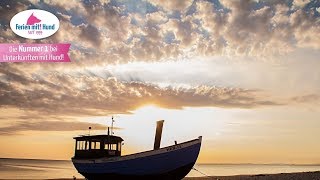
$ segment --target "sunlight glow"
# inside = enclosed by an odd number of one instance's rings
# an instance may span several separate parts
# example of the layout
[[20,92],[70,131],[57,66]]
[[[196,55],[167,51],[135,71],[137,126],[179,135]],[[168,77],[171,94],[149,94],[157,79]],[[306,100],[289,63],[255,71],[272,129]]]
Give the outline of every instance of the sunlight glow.
[[[197,138],[199,136],[204,136],[205,139],[219,138],[226,125],[224,121],[220,118],[224,118],[221,113],[222,109],[216,108],[185,108],[181,110],[177,110],[160,108],[154,105],[149,105],[140,108],[127,115],[115,115],[115,126],[122,128],[119,130],[115,130],[115,134],[122,136],[125,140],[125,143],[129,146],[137,147],[138,150],[144,150],[151,149],[153,145],[156,121],[161,119],[165,120],[162,139],[162,146],[171,145],[176,140],[180,142],[186,141]],[[95,117],[85,120],[87,121],[104,124],[110,125],[111,121],[111,117]]]

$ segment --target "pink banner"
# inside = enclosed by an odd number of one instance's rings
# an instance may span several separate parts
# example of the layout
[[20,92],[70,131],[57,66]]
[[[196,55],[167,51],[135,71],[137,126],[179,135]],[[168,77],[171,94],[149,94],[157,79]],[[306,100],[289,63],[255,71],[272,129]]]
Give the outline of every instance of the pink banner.
[[58,43],[60,44],[0,44],[0,62],[70,62],[70,59],[67,53],[68,53],[70,46],[70,44],[62,44]]

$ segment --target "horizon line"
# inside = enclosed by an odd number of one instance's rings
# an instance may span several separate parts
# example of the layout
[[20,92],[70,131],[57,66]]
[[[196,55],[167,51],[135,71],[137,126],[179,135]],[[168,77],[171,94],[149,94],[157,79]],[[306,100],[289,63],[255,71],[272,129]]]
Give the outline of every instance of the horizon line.
[[[242,163],[216,163],[212,162],[214,163],[197,163],[194,165],[284,165],[301,166],[320,166],[320,163],[286,163],[252,163],[248,162]],[[48,161],[71,161],[71,157],[70,160],[66,159],[45,159],[27,158],[22,158],[4,157],[0,157],[0,159],[7,159],[24,160],[31,160]]]

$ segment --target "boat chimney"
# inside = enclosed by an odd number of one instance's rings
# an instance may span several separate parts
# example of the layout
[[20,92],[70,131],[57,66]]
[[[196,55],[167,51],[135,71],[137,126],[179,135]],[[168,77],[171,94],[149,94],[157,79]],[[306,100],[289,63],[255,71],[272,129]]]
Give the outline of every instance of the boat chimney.
[[155,134],[154,149],[155,150],[160,148],[161,139],[162,135],[162,132],[164,120],[159,120],[161,121],[157,121],[156,133]]
[[110,133],[109,128],[109,126],[107,130],[109,131],[107,131],[108,135],[107,133],[108,136]]

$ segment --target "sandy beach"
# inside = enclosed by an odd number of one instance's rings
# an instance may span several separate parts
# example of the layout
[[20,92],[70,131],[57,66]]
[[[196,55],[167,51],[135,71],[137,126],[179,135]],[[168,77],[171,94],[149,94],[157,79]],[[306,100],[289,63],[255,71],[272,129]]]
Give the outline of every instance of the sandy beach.
[[317,172],[310,172],[292,173],[288,173],[272,174],[268,174],[250,175],[246,175],[226,176],[218,176],[204,177],[186,178],[183,179],[187,180],[205,180],[209,179],[220,180],[320,180],[320,171],[315,171]]
[[[225,176],[219,176],[201,177],[187,177],[183,179],[186,180],[205,180],[209,179],[220,180],[320,180],[320,171],[316,171],[314,172],[310,172],[290,173],[270,174],[249,175],[245,175]],[[42,179],[45,180],[73,180],[70,178],[71,179],[66,178],[62,178],[60,179]],[[85,179],[79,178],[76,179],[79,180],[83,180]],[[7,179],[0,179],[1,180],[9,180]]]

